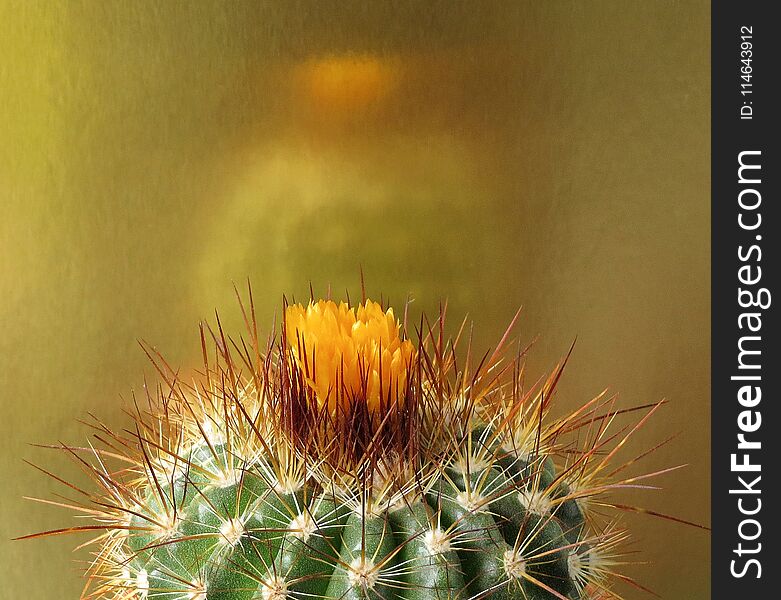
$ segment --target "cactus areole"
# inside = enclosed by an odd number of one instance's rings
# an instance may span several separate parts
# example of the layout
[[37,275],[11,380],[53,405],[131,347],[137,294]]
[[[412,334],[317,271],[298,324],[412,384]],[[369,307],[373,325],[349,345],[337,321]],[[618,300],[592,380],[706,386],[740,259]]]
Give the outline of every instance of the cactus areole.
[[92,476],[96,489],[80,490],[88,499],[69,504],[94,522],[50,533],[88,530],[97,535],[84,598],[192,600],[377,599],[457,599],[581,600],[617,597],[610,591],[625,534],[611,514],[610,490],[621,484],[621,467],[607,464],[634,429],[606,433],[613,419],[612,398],[599,395],[566,417],[552,420],[547,410],[566,360],[547,377],[527,385],[522,350],[513,349],[506,334],[496,350],[482,355],[472,348],[470,329],[462,326],[453,338],[445,338],[444,314],[407,329],[391,309],[366,299],[356,307],[327,300],[285,306],[281,332],[264,342],[257,333],[251,301],[241,307],[250,334],[233,340],[219,329],[201,328],[204,367],[187,379],[147,346],[162,383],[137,406],[130,432],[118,433],[95,421],[96,441],[85,448],[61,447]]

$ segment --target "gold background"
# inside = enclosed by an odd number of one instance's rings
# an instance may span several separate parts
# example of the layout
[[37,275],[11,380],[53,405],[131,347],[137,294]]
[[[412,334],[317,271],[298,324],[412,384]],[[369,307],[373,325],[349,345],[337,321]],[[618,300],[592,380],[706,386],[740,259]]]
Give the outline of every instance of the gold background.
[[[22,495],[50,496],[61,488],[21,462],[23,457],[72,473],[63,460],[26,444],[58,440],[83,444],[87,431],[75,421],[91,411],[120,427],[120,399],[152,372],[135,341],[141,337],[159,346],[175,365],[195,366],[199,356],[196,324],[218,307],[230,331],[240,325],[231,282],[252,279],[260,320],[270,324],[283,292],[306,298],[309,280],[321,294],[328,283],[358,293],[361,265],[370,291],[402,304],[409,291],[420,308],[433,309],[446,296],[453,318],[470,313],[483,348],[496,341],[519,304],[525,306],[520,328],[526,340],[541,335],[532,358],[537,373],[553,365],[577,334],[578,343],[558,400],[566,409],[608,387],[620,393],[622,405],[671,400],[632,443],[640,450],[676,432],[679,438],[647,459],[646,470],[687,462],[689,467],[661,479],[664,490],[624,494],[625,500],[706,524],[709,519],[709,2],[412,3],[314,2],[42,2],[1,0],[0,5],[0,394],[3,423],[0,573],[4,598],[77,598],[81,586],[71,552],[75,539],[11,543],[9,537],[73,523],[68,513],[21,500]],[[667,599],[709,598],[709,536],[701,531],[656,519],[628,516],[642,551],[625,570]],[[628,598],[648,597],[630,588]]]

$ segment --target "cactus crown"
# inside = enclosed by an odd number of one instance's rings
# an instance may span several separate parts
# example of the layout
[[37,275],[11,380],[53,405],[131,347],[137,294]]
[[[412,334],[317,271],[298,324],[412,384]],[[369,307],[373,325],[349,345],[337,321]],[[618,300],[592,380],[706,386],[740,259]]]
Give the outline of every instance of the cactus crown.
[[422,316],[414,345],[392,311],[368,300],[354,308],[327,300],[286,306],[281,337],[260,343],[250,294],[249,305],[241,304],[249,335],[237,341],[207,327],[201,329],[204,368],[187,380],[147,346],[162,383],[143,408],[137,403],[133,433],[118,433],[95,420],[95,437],[103,446],[61,447],[93,478],[95,488],[66,503],[95,523],[26,537],[87,530],[98,534],[84,598],[195,600],[275,600],[317,598],[496,598],[581,600],[619,597],[612,590],[627,534],[619,525],[610,491],[642,477],[622,478],[623,467],[608,466],[617,451],[658,405],[649,406],[637,425],[609,434],[615,415],[612,396],[599,395],[565,418],[551,421],[547,412],[566,359],[536,385],[525,385],[524,352],[512,354],[504,348],[507,334],[497,350],[476,360],[463,326],[452,341],[444,336],[444,313],[433,323]]

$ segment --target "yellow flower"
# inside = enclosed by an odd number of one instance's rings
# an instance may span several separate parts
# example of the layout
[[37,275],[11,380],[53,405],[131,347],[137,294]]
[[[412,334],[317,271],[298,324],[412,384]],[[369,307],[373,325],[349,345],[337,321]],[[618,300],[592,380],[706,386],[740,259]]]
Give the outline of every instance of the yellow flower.
[[353,400],[365,401],[371,412],[379,408],[380,398],[389,406],[402,402],[408,379],[408,371],[415,356],[415,349],[410,341],[402,339],[398,322],[391,307],[385,312],[379,303],[368,300],[354,308],[343,302],[337,304],[330,300],[320,300],[305,307],[299,304],[288,306],[285,315],[285,333],[295,366],[300,370],[308,384],[314,390],[321,405],[327,402],[331,411]]

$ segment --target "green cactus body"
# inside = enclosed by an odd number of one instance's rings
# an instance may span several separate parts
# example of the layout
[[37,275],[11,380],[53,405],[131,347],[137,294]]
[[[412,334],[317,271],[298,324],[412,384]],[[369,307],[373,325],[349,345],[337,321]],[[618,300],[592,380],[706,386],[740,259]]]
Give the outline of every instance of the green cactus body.
[[[429,329],[415,347],[405,336],[392,311],[368,300],[357,307],[324,301],[286,307],[282,341],[265,349],[251,325],[249,341],[229,342],[222,332],[213,332],[216,351],[211,359],[203,336],[204,369],[188,384],[161,359],[154,362],[165,384],[144,410],[136,408],[133,434],[117,433],[97,422],[99,448],[62,448],[84,468],[98,487],[98,493],[80,490],[88,500],[67,505],[94,519],[94,524],[29,536],[98,530],[98,547],[83,598],[91,600],[429,600],[495,598],[501,600],[600,600],[612,598],[611,579],[626,534],[604,510],[612,505],[601,496],[644,477],[611,478],[625,467],[606,469],[607,463],[637,427],[617,436],[605,432],[618,413],[604,409],[612,401],[598,397],[561,419],[547,424],[548,405],[564,366],[560,364],[547,379],[525,389],[521,355],[508,359],[498,350],[475,366],[456,357],[455,342],[444,343],[442,314],[438,335]],[[249,326],[255,315],[241,306]]]
[[[501,455],[492,463],[468,473],[448,465],[422,486],[389,506],[367,513],[358,506],[307,481],[299,490],[282,492],[279,482],[269,480],[264,458],[236,469],[232,479],[212,473],[214,465],[193,463],[189,470],[201,474],[196,477],[185,474],[158,488],[154,485],[130,521],[130,532],[121,551],[129,557],[130,581],[139,597],[190,600],[282,600],[286,598],[371,598],[425,600],[486,597],[531,600],[579,598],[580,586],[569,557],[586,525],[575,500],[554,498],[555,473],[549,460],[534,461],[539,467]],[[192,452],[190,461],[210,456],[203,446]],[[216,453],[228,452],[217,446]]]

